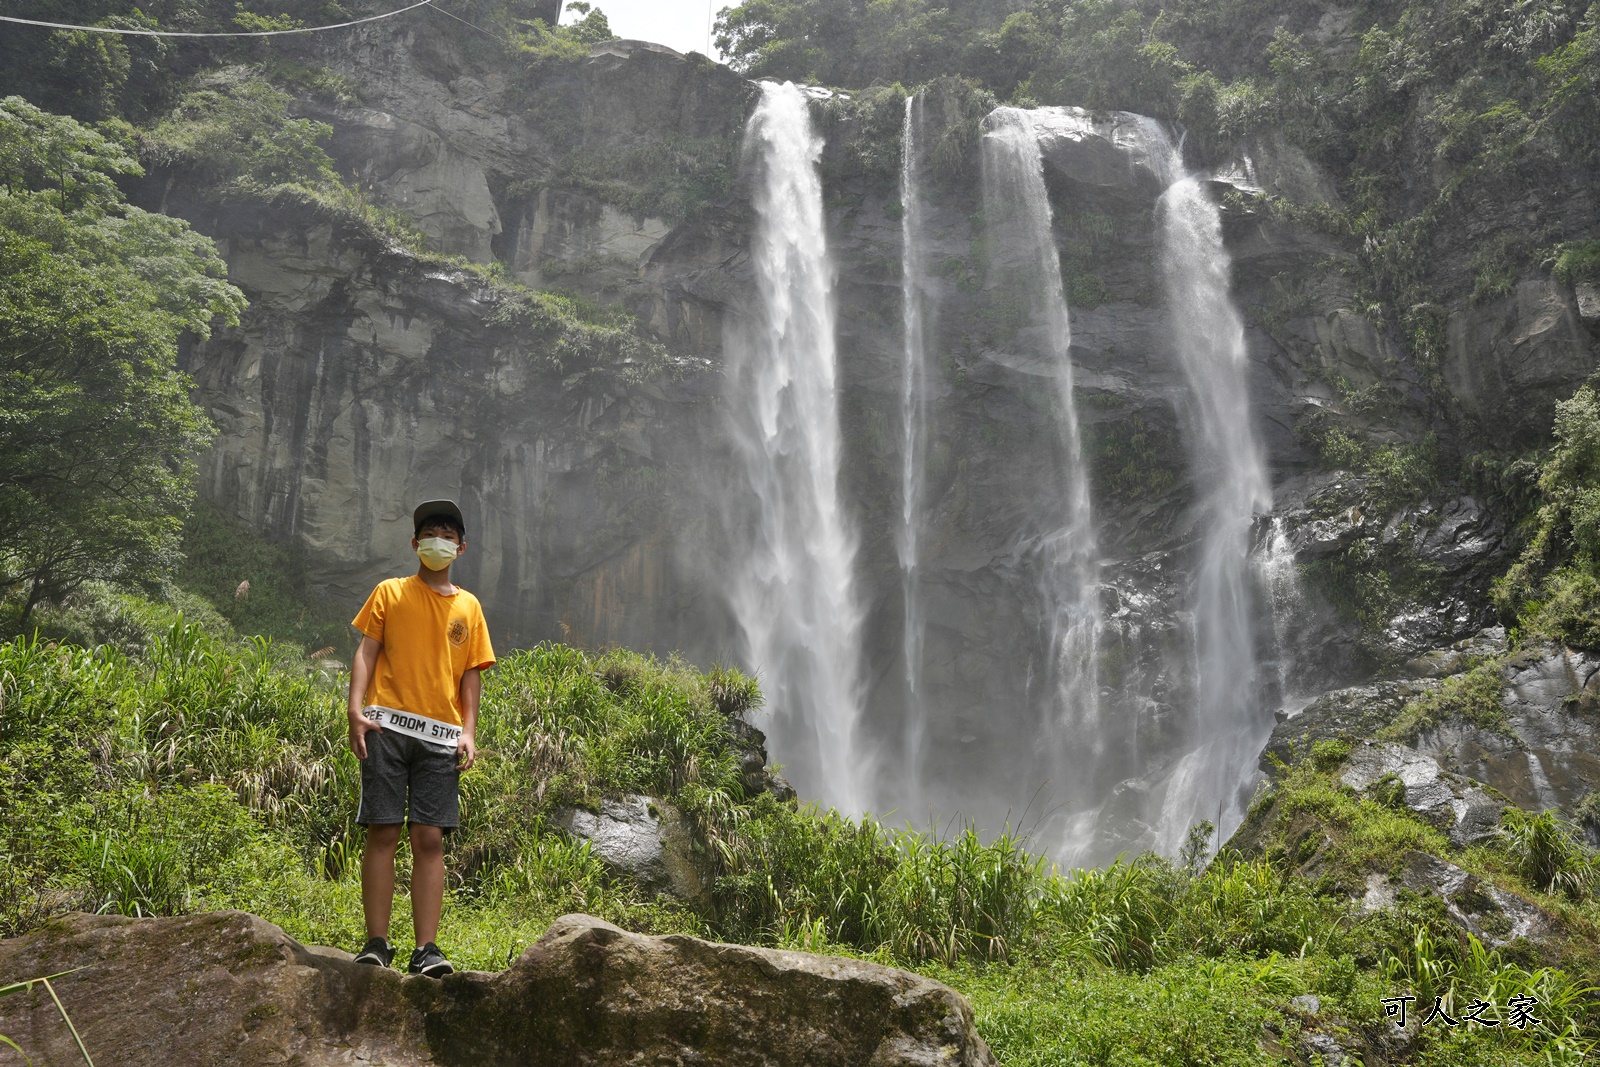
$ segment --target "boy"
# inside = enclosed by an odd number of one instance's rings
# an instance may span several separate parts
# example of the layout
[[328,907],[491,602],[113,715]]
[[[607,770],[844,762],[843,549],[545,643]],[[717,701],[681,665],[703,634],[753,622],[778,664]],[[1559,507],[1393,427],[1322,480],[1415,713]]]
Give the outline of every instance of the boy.
[[362,791],[357,821],[368,829],[362,865],[362,897],[368,939],[355,962],[388,967],[396,950],[387,940],[394,886],[394,858],[407,814],[413,865],[411,893],[416,948],[410,957],[409,973],[441,978],[454,970],[435,943],[443,903],[443,834],[459,824],[458,777],[476,758],[475,736],[481,692],[481,672],[496,662],[478,599],[450,582],[450,565],[466,548],[461,510],[450,500],[431,500],[414,509],[412,546],[421,560],[415,576],[385,580],[376,587],[352,624],[364,635],[353,659],[348,703],[349,745],[361,763]]

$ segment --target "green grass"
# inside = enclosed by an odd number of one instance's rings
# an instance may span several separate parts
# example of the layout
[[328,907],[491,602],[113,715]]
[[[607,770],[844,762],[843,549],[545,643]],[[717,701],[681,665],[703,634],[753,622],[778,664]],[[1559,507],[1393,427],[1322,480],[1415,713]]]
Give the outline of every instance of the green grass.
[[[758,710],[761,695],[749,677],[616,650],[596,653],[550,643],[508,655],[487,678],[479,764],[463,781],[463,826],[450,837],[443,940],[459,966],[502,968],[563,912],[589,911],[626,927],[858,956],[922,970],[971,996],[983,1031],[1004,1064],[1247,1064],[1279,1062],[1303,1026],[1336,1030],[1356,1044],[1385,1027],[1378,998],[1427,980],[1461,999],[1490,982],[1545,991],[1555,1028],[1532,1034],[1482,1032],[1423,1038],[1417,1063],[1541,1063],[1591,1032],[1593,996],[1535,958],[1472,963],[1478,951],[1425,900],[1373,918],[1355,914],[1348,889],[1410,848],[1448,854],[1442,835],[1405,813],[1352,795],[1332,778],[1344,753],[1327,746],[1288,773],[1254,815],[1272,814],[1251,857],[1228,853],[1205,869],[1145,856],[1093,870],[1057,872],[1011,835],[987,841],[969,829],[933,836],[796,807],[746,791],[728,716]],[[24,636],[0,647],[0,934],[18,933],[67,908],[149,916],[238,907],[260,914],[303,941],[353,947],[362,939],[355,761],[345,747],[342,682],[295,649],[174,618],[169,605],[150,614],[171,624],[139,641],[88,648]],[[647,898],[549,821],[559,805],[589,805],[621,792],[642,792],[676,803],[688,816],[716,882],[706,906]],[[1471,861],[1501,883],[1534,895],[1574,931],[1594,931],[1594,902],[1535,893],[1515,849],[1496,848]],[[1289,1007],[1289,998],[1311,991],[1325,1003],[1314,1019]],[[391,931],[403,944],[410,914],[402,891]],[[410,861],[402,848],[398,881],[407,886]]]
[[1302,990],[1302,967],[1279,960],[1270,962],[1189,958],[1137,976],[1106,970],[1038,966],[1015,968],[974,965],[930,970],[932,975],[961,989],[973,1002],[979,1028],[1000,1061],[1008,1067],[1057,1067],[1062,1064],[1138,1065],[1265,1065],[1285,1062],[1264,1048],[1261,1039],[1268,1025],[1292,1032],[1298,1028],[1283,1012],[1281,1003]]
[[1313,868],[1322,887],[1349,896],[1361,894],[1367,873],[1392,873],[1405,851],[1414,850],[1440,855],[1449,852],[1445,836],[1410,813],[1358,795],[1331,773],[1300,763],[1259,804],[1258,815],[1270,828],[1261,839],[1261,851],[1268,859],[1285,868]]

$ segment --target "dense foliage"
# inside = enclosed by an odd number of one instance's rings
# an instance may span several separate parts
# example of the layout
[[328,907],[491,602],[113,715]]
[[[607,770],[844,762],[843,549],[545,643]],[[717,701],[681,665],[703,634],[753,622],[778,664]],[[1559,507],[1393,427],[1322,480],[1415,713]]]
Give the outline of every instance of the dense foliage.
[[[184,610],[192,615],[213,605],[217,614],[240,633],[266,636],[311,654],[347,659],[358,637],[348,623],[354,612],[319,589],[314,576],[317,565],[327,563],[309,548],[265,541],[256,530],[206,500],[197,500],[185,520],[181,545],[183,557],[173,573],[173,586],[183,593]],[[62,622],[82,615],[104,599],[89,595],[59,614]],[[101,635],[87,643],[99,643],[110,635],[102,626]]]
[[[0,94],[20,93],[43,108],[89,121],[123,117],[138,123],[153,118],[172,104],[187,76],[223,62],[262,58],[272,47],[262,41],[164,38],[10,26],[0,37]],[[7,6],[8,15],[78,25],[216,33],[278,29],[337,22],[367,14],[362,3],[341,4],[336,0],[301,0],[251,5],[222,0],[21,0]]]
[[1559,640],[1581,648],[1600,649],[1600,395],[1592,385],[1585,385],[1570,399],[1558,404],[1555,431],[1557,440],[1540,467],[1537,484],[1543,502],[1530,521],[1532,533],[1520,559],[1496,585],[1495,596],[1503,612],[1516,619],[1529,637]]
[[266,188],[291,182],[313,187],[338,183],[332,162],[321,145],[333,132],[328,125],[288,115],[289,96],[266,80],[259,70],[248,67],[229,67],[199,75],[191,87],[140,139],[140,148],[147,162],[180,175],[202,187]]
[[[1443,501],[1466,494],[1488,500],[1514,524],[1525,512],[1537,430],[1506,434],[1494,401],[1477,396],[1470,415],[1459,394],[1470,371],[1450,362],[1447,328],[1490,301],[1508,299],[1519,282],[1548,277],[1568,286],[1600,278],[1590,177],[1600,157],[1600,5],[1543,0],[1508,5],[1469,0],[1361,5],[1341,9],[1258,0],[753,0],[722,11],[718,43],[735,67],[751,75],[832,84],[856,90],[849,101],[827,105],[851,119],[830,132],[830,188],[867,183],[887,199],[897,179],[899,102],[907,92],[924,92],[924,135],[940,142],[935,176],[943,189],[966,187],[978,117],[951,111],[952,86],[974,102],[1128,109],[1180,126],[1191,163],[1215,167],[1245,157],[1310,160],[1319,180],[1294,191],[1301,201],[1231,195],[1229,213],[1313,232],[1346,252],[1315,264],[1293,264],[1240,299],[1250,320],[1285,342],[1288,322],[1332,309],[1315,293],[1337,290],[1339,304],[1371,320],[1384,342],[1375,381],[1348,382],[1339,367],[1305,368],[1339,399],[1294,427],[1318,467],[1345,473],[1339,493],[1327,493],[1315,506],[1359,517],[1359,534],[1305,571],[1309,587],[1361,632],[1360,659],[1374,667],[1395,659],[1390,620],[1440,599],[1447,576],[1414,552],[1409,537],[1429,531]],[[1072,307],[1094,307],[1105,298],[1089,227],[1057,204],[1063,275]],[[1120,464],[1096,485],[1101,494],[1137,494],[1162,485],[1160,468],[1129,461],[1152,446],[1149,434],[1130,429],[1126,442],[1101,434],[1086,442],[1099,461]],[[1524,625],[1525,635],[1577,633],[1591,601],[1577,570],[1560,569],[1537,595],[1569,624]],[[1519,580],[1500,602],[1509,622],[1535,588]]]
[[[945,75],[972,78],[1003,98],[1138,111],[1183,120],[1194,132],[1231,139],[1272,129],[1287,131],[1343,170],[1353,150],[1391,150],[1395,120],[1420,119],[1437,135],[1454,134],[1446,147],[1461,159],[1486,124],[1515,121],[1512,112],[1534,112],[1591,152],[1596,146],[1593,112],[1584,108],[1598,88],[1593,63],[1597,14],[1560,3],[1536,2],[1507,7],[1466,0],[1443,5],[1390,5],[1353,11],[1351,25],[1331,31],[1359,42],[1357,51],[1334,47],[1320,10],[1254,0],[1148,2],[1033,0],[1001,5],[978,0],[751,0],[722,10],[717,43],[734,66],[751,74],[857,88],[878,84],[923,84]],[[1505,93],[1518,103],[1505,108]]]
[[176,367],[178,337],[186,331],[206,336],[214,319],[236,324],[244,297],[228,283],[214,245],[180,221],[126,204],[114,180],[140,171],[127,147],[68,118],[47,114],[15,96],[0,102],[0,414],[0,520],[9,532],[0,554],[0,591],[21,589],[23,620],[41,599],[59,596],[87,578],[147,579],[161,576],[175,555],[182,515],[192,497],[192,459],[205,440],[209,425],[188,398],[189,381]]

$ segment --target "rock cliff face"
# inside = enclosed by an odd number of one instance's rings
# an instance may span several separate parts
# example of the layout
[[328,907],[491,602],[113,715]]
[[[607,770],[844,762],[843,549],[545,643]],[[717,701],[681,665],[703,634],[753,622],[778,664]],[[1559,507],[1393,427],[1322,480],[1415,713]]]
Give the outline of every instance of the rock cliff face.
[[[471,529],[461,575],[507,643],[562,636],[731,659],[738,639],[718,592],[727,546],[714,518],[730,482],[720,406],[722,324],[751,300],[747,252],[751,211],[736,177],[739,137],[754,88],[723,68],[655,46],[615,41],[552,73],[509,67],[468,31],[360,32],[321,59],[362,87],[361,106],[302,103],[335,129],[333,151],[382,203],[409,213],[442,250],[632,311],[672,355],[668,371],[642,380],[620,372],[566,376],[530,365],[492,320],[494,296],[470,274],[422,270],[399,253],[355,245],[335,228],[287,213],[193,211],[196,222],[222,241],[236,281],[254,302],[244,325],[192,350],[189,365],[222,435],[204,463],[205,494],[273,535],[320,549],[330,588],[354,601],[373,580],[405,566],[407,501],[438,492],[462,497]],[[1466,495],[1393,518],[1368,507],[1360,473],[1319,471],[1305,428],[1320,417],[1398,442],[1441,431],[1430,374],[1472,423],[1532,444],[1548,433],[1553,405],[1595,368],[1597,321],[1575,292],[1548,278],[1524,278],[1506,295],[1442,309],[1448,343],[1436,369],[1418,367],[1364,310],[1349,271],[1361,250],[1254,195],[1301,207],[1337,199],[1330,180],[1296,150],[1272,139],[1210,169],[1249,331],[1251,396],[1273,476],[1276,511],[1256,524],[1263,559],[1278,549],[1283,590],[1262,573],[1261,685],[1270,704],[1368,680],[1372,651],[1318,594],[1293,582],[1293,564],[1331,558],[1359,540],[1409,554],[1438,570],[1437,597],[1388,621],[1382,641],[1401,658],[1464,638],[1487,624],[1483,581],[1506,553],[1504,525],[1484,503]],[[1160,753],[1182,751],[1191,641],[1183,614],[1197,539],[1181,377],[1171,351],[1152,210],[1159,184],[1131,129],[1138,116],[1084,116],[1039,126],[1072,310],[1078,396],[1091,460],[1116,667],[1105,680],[1145,765],[1106,760],[1088,789],[1124,812],[1103,852],[1149,844],[1148,822],[1159,806]],[[1037,579],[1025,551],[1040,452],[1054,433],[1029,364],[1007,352],[1007,307],[984,280],[974,169],[929,187],[929,262],[937,264],[927,584],[929,691],[943,725],[931,742],[958,804],[991,824],[1025,809],[1035,782],[986,812],[960,783],[1006,776],[1014,755],[979,726],[1039,703],[1030,687],[1047,666]],[[846,494],[863,541],[858,572],[868,610],[869,744],[887,745],[904,698],[891,668],[901,625],[891,511],[898,506],[899,200],[882,167],[866,166],[848,110],[830,128],[825,162],[841,336]],[[1380,384],[1393,402],[1379,413],[1362,406],[1362,390]],[[1595,205],[1575,194],[1573,218],[1595,216]],[[1457,458],[1474,445],[1447,437],[1440,446]],[[1440,739],[1473,760],[1472,742]]]
[[1518,807],[1530,810],[1561,809],[1571,813],[1586,794],[1600,786],[1600,716],[1596,709],[1596,693],[1600,688],[1600,661],[1592,656],[1553,647],[1515,657],[1504,670],[1504,729],[1492,730],[1456,719],[1421,734],[1414,747],[1438,760],[1442,766],[1492,786]]
[[[408,566],[408,501],[442,493],[462,499],[471,544],[460,568],[463,584],[481,593],[501,639],[519,644],[551,636],[703,651],[727,644],[716,630],[705,587],[685,571],[678,538],[698,523],[695,506],[668,479],[706,449],[702,430],[715,397],[723,279],[699,280],[732,254],[716,225],[681,226],[631,216],[552,177],[559,162],[708,133],[736,138],[749,86],[725,70],[650,46],[603,53],[541,88],[552,99],[530,105],[505,75],[473,64],[472,42],[421,33],[401,39],[373,34],[332,58],[367,90],[367,106],[329,108],[307,100],[306,111],[334,125],[333,153],[381,202],[410,214],[440,251],[487,263],[503,257],[519,279],[628,304],[672,347],[668,371],[647,382],[623,382],[624,373],[564,374],[529,356],[517,337],[491,324],[498,300],[492,287],[468,272],[433,269],[303,208],[218,208],[172,196],[168,205],[217,238],[252,306],[243,325],[191,350],[187,364],[222,435],[203,463],[203,492],[276,539],[297,539],[318,551],[330,590],[357,600],[376,579]],[[541,106],[569,123],[556,132],[537,125]]]
[[[78,915],[58,919],[21,938],[0,942],[0,974],[25,977],[71,972],[54,983],[92,1057],[129,1066],[383,1063],[394,1067],[570,1064],[591,1067],[641,1063],[816,1067],[985,1067],[995,1062],[973,1026],[971,1007],[950,988],[907,972],[851,960],[704,942],[686,937],[644,938],[582,914],[562,917],[504,972],[461,972],[440,981],[357,964],[343,951],[301,945],[264,920],[238,911],[157,920]],[[72,1037],[44,989],[0,1000],[0,1029],[44,1067],[82,1062]]]

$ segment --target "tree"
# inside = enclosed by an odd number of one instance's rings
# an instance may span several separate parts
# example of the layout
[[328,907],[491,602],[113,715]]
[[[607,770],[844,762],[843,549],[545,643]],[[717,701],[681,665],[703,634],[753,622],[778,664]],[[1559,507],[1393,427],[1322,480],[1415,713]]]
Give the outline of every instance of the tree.
[[289,116],[290,97],[249,67],[234,66],[200,75],[166,115],[150,129],[139,134],[141,157],[154,167],[168,170],[171,176],[183,172],[214,190],[230,184],[265,188],[292,182],[313,188],[339,184],[333,162],[320,145],[333,134],[330,125]]
[[213,244],[181,221],[126,205],[113,177],[141,173],[127,148],[101,133],[12,97],[0,101],[0,530],[0,591],[23,591],[22,621],[41,600],[59,596],[86,579],[145,580],[160,576],[175,559],[182,517],[193,498],[193,458],[210,434],[208,421],[189,399],[190,380],[177,369],[178,339],[186,330],[206,337],[215,318],[236,325],[245,298],[225,280],[225,268]]
[[584,0],[569,0],[565,7],[568,11],[583,15],[583,18],[572,23],[563,29],[574,39],[586,45],[600,43],[617,39],[615,34],[611,31],[607,17],[603,12]]

